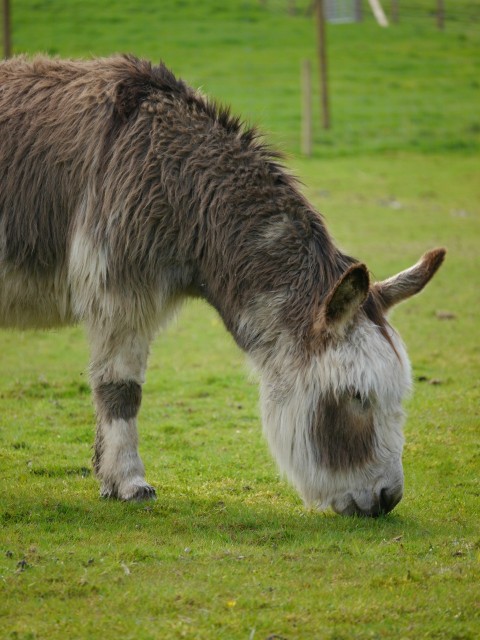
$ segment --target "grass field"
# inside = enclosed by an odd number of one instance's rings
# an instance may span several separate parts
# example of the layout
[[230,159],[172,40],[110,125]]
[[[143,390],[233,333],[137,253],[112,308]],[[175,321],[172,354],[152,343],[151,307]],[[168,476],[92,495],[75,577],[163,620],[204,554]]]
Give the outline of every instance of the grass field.
[[[259,0],[189,0],[142,3],[137,0],[111,0],[102,4],[95,0],[35,0],[16,0],[12,3],[14,49],[21,52],[42,51],[67,56],[107,55],[113,52],[132,52],[156,60],[163,59],[190,83],[231,104],[234,109],[272,134],[275,141],[288,151],[298,151],[300,136],[300,66],[303,59],[317,60],[314,23],[305,11],[311,0],[296,0],[297,14],[290,17],[286,11],[287,0],[266,0],[264,7]],[[480,63],[479,48],[480,0],[456,0],[448,6],[445,32],[439,32],[429,11],[435,0],[402,0],[401,23],[390,29],[379,29],[365,6],[363,24],[332,25],[328,32],[332,115],[334,129],[326,134],[316,129],[316,157],[322,157],[374,151],[406,149],[414,151],[478,151],[480,139]]]
[[13,33],[16,52],[46,51],[71,56],[127,51],[165,61],[193,85],[199,85],[266,129],[288,155],[287,163],[305,183],[305,192],[326,217],[329,228],[342,248],[364,260],[378,280],[410,265],[429,247],[447,246],[447,262],[422,295],[399,307],[392,318],[409,348],[416,384],[407,408],[404,501],[388,516],[371,521],[306,511],[295,493],[279,478],[261,434],[255,382],[250,379],[241,354],[213,311],[200,303],[187,304],[178,321],[157,339],[151,357],[140,420],[141,451],[149,480],[158,488],[158,501],[145,505],[100,501],[90,462],[94,423],[86,372],[89,354],[81,327],[52,332],[0,332],[0,638],[23,640],[92,638],[159,639],[193,638],[226,640],[387,638],[475,640],[480,632],[479,442],[480,404],[479,277],[480,200],[479,139],[479,3],[459,0],[443,34],[436,31],[424,0],[394,28],[382,32],[367,15],[361,25],[329,26],[334,127],[327,136],[317,129],[314,158],[298,157],[299,121],[298,80],[300,61],[315,52],[313,23],[301,13],[289,17],[281,0],[222,2],[167,1],[163,3],[13,1]]

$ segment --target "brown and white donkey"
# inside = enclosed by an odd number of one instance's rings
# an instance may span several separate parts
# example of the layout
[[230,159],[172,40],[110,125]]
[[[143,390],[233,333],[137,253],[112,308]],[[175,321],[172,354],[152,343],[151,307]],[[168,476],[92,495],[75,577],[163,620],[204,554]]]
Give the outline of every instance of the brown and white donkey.
[[279,468],[295,486],[305,502],[346,514],[376,515],[390,511],[402,497],[402,400],[411,385],[410,365],[403,344],[384,316],[390,307],[421,290],[443,262],[444,249],[431,250],[415,266],[383,282],[371,283],[366,266],[341,252],[333,243],[321,217],[301,194],[295,181],[281,166],[278,155],[262,143],[254,131],[173,76],[167,68],[128,56],[82,61],[16,58],[0,63],[0,327],[49,327],[82,322],[87,326],[91,349],[91,381],[98,422],[93,463],[104,495],[126,500],[150,499],[156,492],[144,479],[144,467],[138,453],[137,419],[150,342],[184,298],[197,295],[212,304],[259,373],[263,429]]

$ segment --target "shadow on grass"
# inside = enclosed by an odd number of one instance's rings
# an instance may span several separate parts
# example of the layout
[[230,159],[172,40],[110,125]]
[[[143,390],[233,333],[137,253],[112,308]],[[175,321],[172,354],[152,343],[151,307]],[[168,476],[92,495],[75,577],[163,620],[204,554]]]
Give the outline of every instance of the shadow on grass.
[[[345,542],[379,542],[394,539],[407,531],[410,539],[423,538],[428,531],[421,520],[405,517],[400,510],[375,519],[356,517],[342,517],[329,512],[308,511],[293,501],[283,498],[278,504],[266,498],[249,494],[247,502],[240,496],[225,496],[220,500],[191,492],[187,495],[177,495],[172,491],[167,491],[154,502],[144,503],[124,503],[91,497],[90,492],[93,482],[90,478],[88,482],[88,495],[69,497],[51,494],[46,498],[24,493],[3,501],[5,505],[0,516],[2,528],[12,528],[28,539],[36,536],[59,544],[95,540],[101,545],[116,540],[149,546],[159,545],[166,551],[169,546],[194,548],[236,546],[275,549],[294,547],[312,549],[320,547],[345,552]],[[52,493],[59,491],[52,486]]]

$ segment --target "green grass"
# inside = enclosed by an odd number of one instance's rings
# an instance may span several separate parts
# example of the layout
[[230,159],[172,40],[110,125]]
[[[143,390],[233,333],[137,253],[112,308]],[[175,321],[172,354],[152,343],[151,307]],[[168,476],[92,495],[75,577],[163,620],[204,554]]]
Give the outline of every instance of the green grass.
[[[250,380],[244,359],[214,312],[201,303],[188,304],[175,324],[157,339],[151,357],[140,420],[141,451],[149,480],[158,487],[158,501],[144,506],[102,501],[89,464],[95,423],[85,374],[89,354],[81,328],[49,332],[0,332],[0,639],[121,638],[129,639],[212,638],[264,640],[274,634],[290,639],[404,638],[473,639],[478,638],[480,561],[479,502],[480,349],[478,340],[479,294],[480,175],[478,160],[478,85],[478,22],[460,20],[467,10],[478,17],[479,2],[457,2],[458,15],[441,34],[434,30],[433,20],[420,12],[387,33],[367,19],[363,25],[330,26],[334,128],[327,138],[319,131],[314,159],[298,158],[298,70],[301,58],[314,54],[313,27],[305,16],[288,17],[280,0],[267,2],[267,11],[256,2],[181,2],[143,3],[129,2],[12,2],[16,51],[48,50],[63,55],[105,54],[120,50],[163,59],[194,85],[200,85],[273,133],[272,138],[289,152],[289,162],[342,248],[366,262],[378,280],[412,264],[426,248],[448,246],[447,262],[423,294],[396,309],[392,320],[407,343],[417,383],[407,407],[404,499],[391,515],[373,521],[305,511],[294,491],[279,478],[261,435],[255,382]],[[409,103],[402,126],[385,131],[391,113],[399,115]]]
[[[229,103],[249,120],[261,124],[284,149],[298,151],[300,136],[300,66],[303,59],[317,60],[314,21],[304,12],[310,1],[298,0],[298,13],[292,17],[285,12],[286,0],[267,0],[265,8],[258,0],[230,0],[141,2],[137,0],[116,0],[100,3],[96,0],[40,1],[15,0],[12,4],[13,41],[15,52],[45,51],[54,54],[76,56],[130,52],[156,60],[163,59],[190,83]],[[417,0],[414,11],[404,9],[404,17],[398,25],[388,29],[379,28],[364,3],[365,20],[362,24],[330,25],[327,32],[333,130],[325,133],[316,125],[315,156],[325,157],[398,149],[418,151],[478,151],[480,139],[480,0],[457,0],[447,7],[446,29],[440,33],[429,13],[435,0]],[[314,106],[320,105],[315,81]]]

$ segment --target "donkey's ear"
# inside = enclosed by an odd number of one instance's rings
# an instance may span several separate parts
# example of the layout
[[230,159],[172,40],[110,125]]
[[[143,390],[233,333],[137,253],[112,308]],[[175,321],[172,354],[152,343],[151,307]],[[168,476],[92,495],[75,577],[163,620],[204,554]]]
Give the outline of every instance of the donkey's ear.
[[323,316],[323,323],[326,328],[340,329],[350,321],[363,303],[368,295],[369,289],[369,276],[368,271],[365,265],[359,263],[351,266],[340,278],[329,293],[324,303]]
[[404,300],[421,291],[430,280],[439,268],[444,260],[446,252],[445,248],[438,248],[428,252],[412,267],[384,281],[380,282],[374,284],[374,289],[378,292],[381,305],[384,311]]

